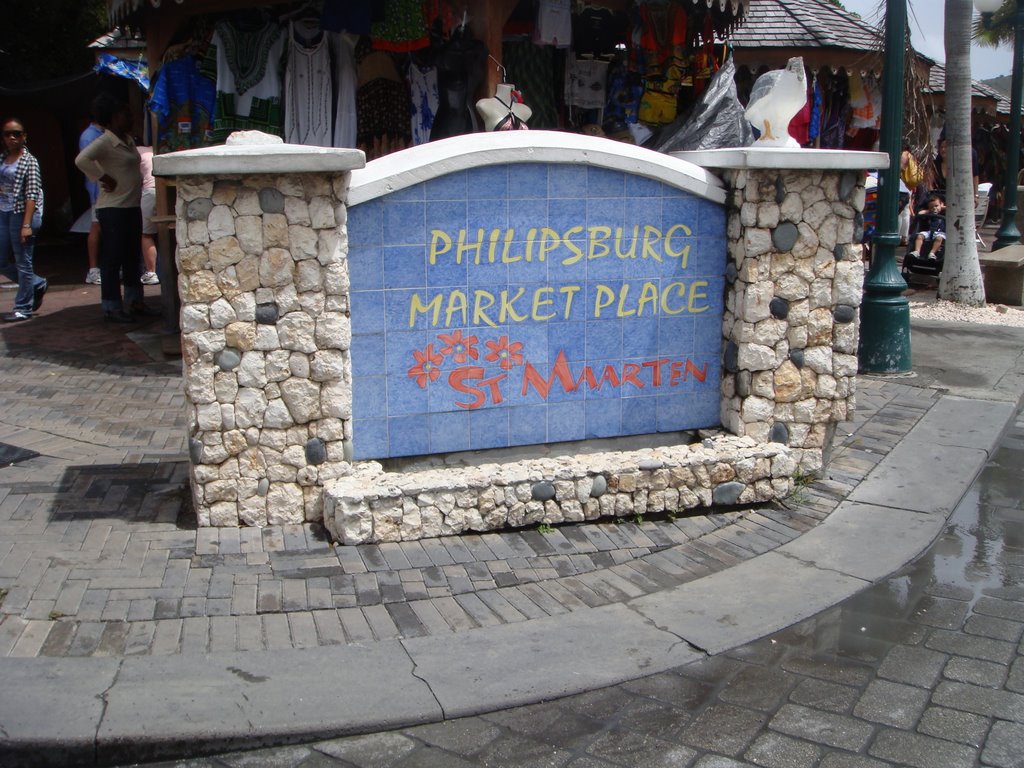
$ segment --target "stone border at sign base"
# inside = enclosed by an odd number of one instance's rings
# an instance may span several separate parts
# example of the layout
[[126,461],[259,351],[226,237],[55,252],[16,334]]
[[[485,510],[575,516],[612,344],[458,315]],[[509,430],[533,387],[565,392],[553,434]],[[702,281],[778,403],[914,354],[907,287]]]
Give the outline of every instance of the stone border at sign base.
[[[852,409],[855,386],[864,170],[886,162],[880,153],[833,153],[808,150],[722,150],[680,159],[603,139],[548,132],[505,132],[441,141],[445,161],[431,164],[425,147],[387,156],[360,171],[361,152],[276,145],[263,153],[246,144],[186,151],[154,158],[155,174],[178,177],[177,225],[185,386],[188,404],[192,491],[199,525],[264,525],[320,520],[344,543],[403,540],[512,526],[677,511],[699,506],[771,500],[791,493],[794,473],[820,470],[835,425]],[[376,461],[353,461],[353,376],[348,221],[352,196],[372,197],[457,168],[510,162],[557,162],[609,168],[659,179],[726,204],[728,252],[722,344],[721,413],[725,434],[710,430],[698,444],[403,473],[386,473]],[[689,160],[723,171],[723,183]]]

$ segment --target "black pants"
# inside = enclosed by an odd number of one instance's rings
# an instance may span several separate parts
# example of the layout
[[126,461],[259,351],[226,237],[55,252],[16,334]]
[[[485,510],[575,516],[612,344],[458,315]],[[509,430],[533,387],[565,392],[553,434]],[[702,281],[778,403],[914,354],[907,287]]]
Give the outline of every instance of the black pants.
[[[116,312],[123,310],[129,311],[132,306],[142,302],[143,292],[140,276],[142,223],[141,207],[115,208],[97,208],[97,216],[101,233],[100,243],[101,305],[105,311]],[[121,287],[124,283],[124,297],[122,302]]]

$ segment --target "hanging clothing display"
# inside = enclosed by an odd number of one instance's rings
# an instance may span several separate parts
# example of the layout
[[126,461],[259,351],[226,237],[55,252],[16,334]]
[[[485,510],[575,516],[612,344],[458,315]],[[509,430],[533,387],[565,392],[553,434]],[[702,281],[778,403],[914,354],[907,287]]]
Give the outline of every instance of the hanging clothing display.
[[333,140],[332,87],[331,58],[327,36],[319,27],[319,23],[308,20],[289,23],[288,48],[285,71],[284,137],[286,142],[314,146],[332,147]]
[[242,130],[258,130],[278,135],[283,134],[282,86],[280,66],[287,37],[278,25],[258,18],[247,21],[222,20],[216,24],[209,52],[216,60],[217,90],[214,124],[214,139],[223,142],[231,132]]
[[407,75],[411,98],[411,127],[412,145],[418,145],[428,142],[439,105],[438,73],[434,65],[423,65],[410,60]]
[[539,45],[550,45],[562,48],[568,48],[572,43],[572,25],[571,0],[539,0],[538,7],[534,41]]
[[157,74],[148,106],[157,118],[157,134],[154,144],[156,153],[162,153],[204,146],[214,143],[213,120],[216,96],[216,82],[201,71],[195,57],[187,52],[174,57],[166,57]]
[[373,24],[371,31],[374,49],[396,52],[409,52],[430,46],[430,38],[424,12],[424,3],[420,0],[383,0],[383,20]]
[[597,59],[572,59],[566,71],[565,98],[565,104],[585,109],[600,109],[605,106],[606,98],[606,87],[609,62]]
[[331,49],[334,59],[334,74],[335,114],[332,146],[339,148],[355,148],[357,144],[357,111],[356,96],[358,89],[358,76],[354,58],[354,44],[345,34],[335,33],[330,36]]
[[371,159],[405,148],[411,142],[411,110],[408,86],[399,73],[394,61],[389,53],[382,51],[369,51],[361,44],[357,48],[358,70],[358,87],[356,95],[357,123],[358,128],[357,145]]

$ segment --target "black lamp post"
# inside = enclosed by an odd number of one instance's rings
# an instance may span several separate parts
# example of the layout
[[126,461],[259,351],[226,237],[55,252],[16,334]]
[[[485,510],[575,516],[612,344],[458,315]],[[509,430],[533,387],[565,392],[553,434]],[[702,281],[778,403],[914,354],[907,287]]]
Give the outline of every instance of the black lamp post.
[[889,166],[879,170],[877,217],[873,252],[860,309],[860,336],[858,352],[859,371],[863,373],[905,373],[911,371],[910,319],[908,299],[902,294],[907,287],[896,264],[895,250],[899,242],[897,210],[903,117],[903,84],[907,19],[907,0],[886,0],[885,47],[882,90],[883,94],[879,149],[889,155]]
[[[1015,8],[1012,20],[1014,35],[1010,116],[1002,222],[992,247],[995,250],[1021,242],[1021,234],[1016,226],[1017,206],[1017,193],[1019,165],[1022,100],[1022,56],[1024,56],[1024,0],[1014,0]],[[983,23],[987,28],[991,22],[992,15],[1004,5],[1004,0],[974,0],[975,7],[981,13]]]

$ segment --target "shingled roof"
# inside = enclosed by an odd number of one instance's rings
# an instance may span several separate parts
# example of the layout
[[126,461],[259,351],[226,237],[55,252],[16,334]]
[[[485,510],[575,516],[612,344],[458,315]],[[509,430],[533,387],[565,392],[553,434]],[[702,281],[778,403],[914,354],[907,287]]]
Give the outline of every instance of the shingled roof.
[[729,40],[735,48],[839,48],[849,51],[873,52],[878,50],[880,33],[876,28],[858,16],[836,6],[827,0],[749,0],[745,19],[730,36]]
[[[997,114],[1009,115],[1011,103],[1009,97],[984,83],[972,79],[972,102],[981,99],[987,99],[994,103]],[[934,64],[930,70],[927,93],[936,94],[944,94],[946,90],[945,73],[945,67],[939,64]]]

